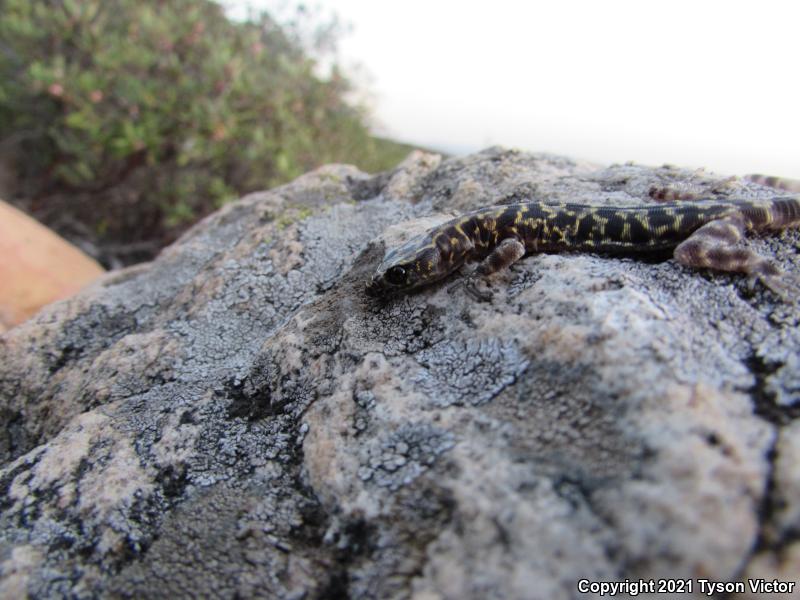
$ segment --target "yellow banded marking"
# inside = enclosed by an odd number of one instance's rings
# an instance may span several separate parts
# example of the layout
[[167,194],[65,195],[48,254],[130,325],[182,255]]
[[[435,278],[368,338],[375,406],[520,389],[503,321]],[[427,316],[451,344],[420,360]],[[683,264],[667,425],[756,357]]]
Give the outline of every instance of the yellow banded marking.
[[600,213],[595,211],[592,215],[595,220],[595,227],[598,232],[601,239],[605,239],[606,234],[605,232],[607,223],[610,222],[608,218],[600,215]]

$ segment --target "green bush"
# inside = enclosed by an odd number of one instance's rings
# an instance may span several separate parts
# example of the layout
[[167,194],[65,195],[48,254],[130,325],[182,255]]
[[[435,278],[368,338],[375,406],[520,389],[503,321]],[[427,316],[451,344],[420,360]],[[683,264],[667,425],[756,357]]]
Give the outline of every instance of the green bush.
[[[101,233],[114,228],[120,207],[104,207],[124,197],[126,210],[144,215],[139,225],[164,229],[193,220],[231,198],[286,181],[326,161],[353,162],[367,169],[386,169],[401,153],[369,135],[364,111],[344,100],[351,85],[336,67],[322,77],[293,30],[262,14],[247,24],[230,21],[218,4],[205,0],[0,0],[0,138],[13,150],[19,172],[30,194],[44,196],[56,192],[90,195],[96,203],[94,229]],[[125,195],[105,193],[125,186]],[[137,227],[137,220],[128,217],[128,227]]]

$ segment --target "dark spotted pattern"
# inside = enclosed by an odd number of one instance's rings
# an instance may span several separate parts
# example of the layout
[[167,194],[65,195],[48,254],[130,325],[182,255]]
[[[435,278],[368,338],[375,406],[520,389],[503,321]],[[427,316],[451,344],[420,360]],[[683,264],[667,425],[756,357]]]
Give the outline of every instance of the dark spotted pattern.
[[[769,270],[762,266],[767,262],[746,249],[731,250],[747,231],[774,231],[800,225],[800,196],[755,201],[691,201],[632,207],[602,207],[578,204],[524,203],[483,208],[447,222],[409,241],[399,248],[389,251],[367,287],[368,294],[379,295],[415,288],[443,278],[469,261],[482,260],[478,273],[489,274],[512,263],[523,255],[538,252],[583,251],[618,254],[656,253],[674,249],[676,259],[686,265],[744,272],[761,276]],[[395,269],[392,283],[386,280],[386,272],[394,267],[401,267],[406,279],[398,283]],[[765,282],[771,288],[784,286],[776,282]]]

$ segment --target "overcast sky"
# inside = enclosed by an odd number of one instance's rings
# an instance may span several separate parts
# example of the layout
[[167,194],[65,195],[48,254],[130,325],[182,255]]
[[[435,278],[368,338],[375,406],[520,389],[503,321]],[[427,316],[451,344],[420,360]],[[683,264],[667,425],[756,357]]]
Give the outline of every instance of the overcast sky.
[[[344,65],[358,63],[369,73],[373,107],[380,131],[396,139],[449,151],[469,152],[494,144],[563,154],[604,163],[632,160],[651,165],[670,163],[693,168],[704,167],[725,174],[765,173],[800,178],[800,78],[798,74],[800,1],[721,2],[673,0],[669,2],[561,0],[550,2],[495,0],[491,2],[324,0],[316,4],[354,26],[351,33],[341,41],[340,52]],[[275,1],[256,0],[251,4],[269,9]]]

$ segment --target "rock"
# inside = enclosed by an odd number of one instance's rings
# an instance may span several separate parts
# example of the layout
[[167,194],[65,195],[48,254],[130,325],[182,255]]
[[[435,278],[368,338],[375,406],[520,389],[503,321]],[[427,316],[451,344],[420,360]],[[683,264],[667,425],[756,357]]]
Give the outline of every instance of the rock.
[[[51,306],[0,339],[0,403],[4,465],[0,474],[0,594],[51,597],[184,597],[196,595],[286,598],[574,598],[580,579],[613,581],[670,577],[734,581],[744,577],[797,576],[798,488],[800,311],[736,276],[693,271],[675,264],[579,254],[530,256],[492,279],[493,301],[484,304],[439,285],[380,305],[362,292],[386,248],[460,211],[522,197],[640,205],[654,186],[687,187],[719,197],[766,197],[774,192],[757,184],[674,169],[625,165],[602,168],[558,157],[492,149],[458,160],[415,154],[395,171],[370,177],[349,166],[328,166],[275,190],[248,196],[202,221],[152,263],[109,274],[78,296]],[[750,241],[789,271],[800,272],[800,231]]]
[[[71,244],[17,209],[0,201],[0,297],[0,333],[32,316],[43,306],[51,302],[68,297],[101,276],[105,272],[101,266]],[[2,179],[2,166],[0,166],[0,179]]]

